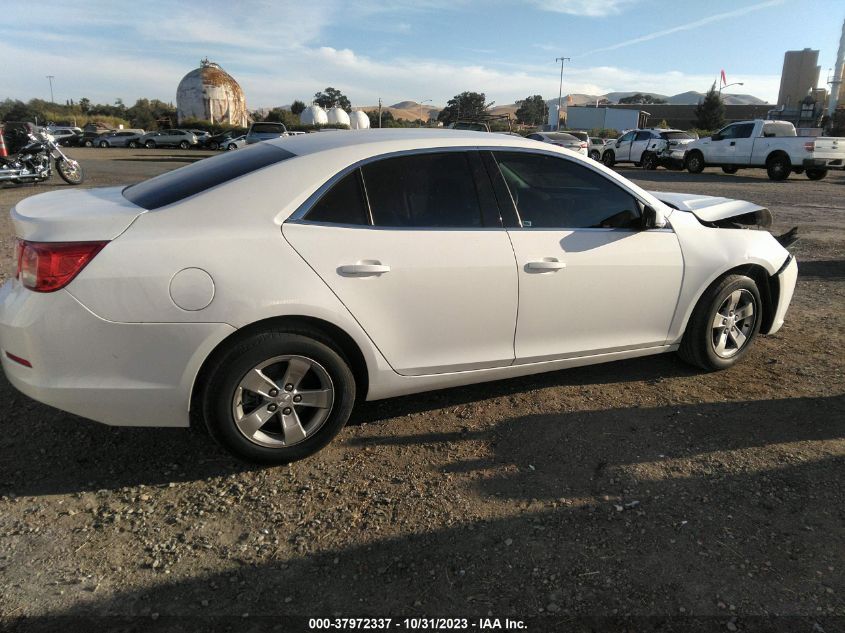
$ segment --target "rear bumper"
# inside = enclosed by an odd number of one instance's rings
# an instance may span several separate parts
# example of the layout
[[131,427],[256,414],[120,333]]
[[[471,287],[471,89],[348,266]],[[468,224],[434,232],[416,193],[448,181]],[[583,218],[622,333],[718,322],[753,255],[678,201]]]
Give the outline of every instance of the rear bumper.
[[841,159],[808,158],[803,160],[802,166],[806,169],[808,168],[841,170],[845,169],[845,162]]
[[777,295],[778,299],[771,327],[765,334],[772,334],[778,331],[782,326],[784,322],[785,316],[793,296],[798,274],[797,262],[794,256],[790,255],[788,260],[776,276],[776,281],[778,290]]
[[[115,323],[98,318],[64,290],[52,293],[35,293],[24,288],[19,282],[13,280],[0,287],[0,353],[3,369],[11,384],[29,397],[62,410],[110,425],[124,426],[188,426],[190,396],[194,380],[203,361],[214,347],[235,329],[225,324],[183,323]],[[9,358],[8,353],[33,365],[29,367]]]

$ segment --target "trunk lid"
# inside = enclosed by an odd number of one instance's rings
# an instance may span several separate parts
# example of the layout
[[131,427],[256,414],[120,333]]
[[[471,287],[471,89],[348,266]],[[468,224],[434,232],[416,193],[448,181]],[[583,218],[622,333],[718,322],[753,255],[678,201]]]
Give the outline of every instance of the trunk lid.
[[128,201],[122,194],[123,186],[113,187],[54,191],[26,198],[15,205],[11,210],[11,216],[17,237],[28,241],[48,242],[101,241],[112,240],[125,231],[140,214],[145,213],[144,209]]
[[813,139],[814,145],[813,158],[822,158],[827,160],[836,159],[845,159],[845,138],[837,137],[817,137]]

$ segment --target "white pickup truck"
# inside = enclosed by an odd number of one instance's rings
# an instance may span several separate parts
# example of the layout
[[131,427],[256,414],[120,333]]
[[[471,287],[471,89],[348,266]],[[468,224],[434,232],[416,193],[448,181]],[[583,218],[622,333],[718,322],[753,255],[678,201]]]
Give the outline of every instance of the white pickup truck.
[[784,121],[764,120],[733,122],[712,135],[677,148],[671,157],[673,162],[682,164],[691,173],[699,173],[707,166],[720,166],[725,173],[731,174],[742,168],[766,168],[769,178],[773,180],[786,180],[791,173],[805,173],[810,180],[819,180],[825,177],[829,169],[845,169],[845,137],[798,137],[792,124]]

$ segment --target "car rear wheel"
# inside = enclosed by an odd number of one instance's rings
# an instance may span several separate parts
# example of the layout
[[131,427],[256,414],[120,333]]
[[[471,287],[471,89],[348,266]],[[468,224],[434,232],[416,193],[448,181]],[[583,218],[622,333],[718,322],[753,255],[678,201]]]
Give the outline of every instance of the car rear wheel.
[[94,143],[93,141],[89,139],[90,140],[85,140],[83,144],[86,147],[93,147]]
[[232,151],[230,150],[235,150],[237,149],[237,145],[233,143],[231,143],[227,145],[227,150]]
[[724,174],[736,174],[738,170],[738,168],[733,166],[724,166],[721,168]]
[[766,163],[767,174],[770,179],[774,181],[781,181],[786,180],[789,176],[792,168],[790,158],[785,154],[774,154],[773,156],[769,157]]
[[108,142],[104,141],[100,141],[99,143],[99,147],[102,148],[108,148],[109,146]]
[[209,150],[217,150],[219,146],[217,142],[210,142],[207,147],[208,147]]
[[694,151],[686,158],[686,166],[689,173],[695,174],[700,173],[704,170],[705,166],[703,155],[699,151]]
[[144,144],[144,146],[148,149],[152,149],[156,148],[156,144],[155,141],[151,140],[147,140]]
[[133,140],[128,143],[128,147],[134,149],[139,147],[137,146],[139,146],[137,141]]
[[615,153],[611,150],[607,150],[602,156],[602,163],[607,167],[612,167],[615,163]]
[[237,344],[220,359],[205,386],[203,408],[206,423],[212,436],[235,455],[249,461],[270,464],[287,463],[307,457],[324,447],[345,425],[354,404],[356,389],[355,380],[348,362],[339,349],[318,334],[269,331],[253,335]]
[[808,179],[815,181],[820,180],[826,177],[828,170],[820,169],[807,169],[806,174]]
[[182,141],[181,143],[180,141],[179,147],[180,149],[185,150],[189,149],[190,145],[187,141]]
[[601,156],[598,150],[591,150],[589,153],[589,157],[597,162],[601,160]]
[[680,356],[687,362],[708,371],[725,369],[735,364],[747,351],[759,331],[762,317],[762,304],[758,287],[752,278],[735,274],[726,276],[714,283],[702,296],[693,313],[679,349]]

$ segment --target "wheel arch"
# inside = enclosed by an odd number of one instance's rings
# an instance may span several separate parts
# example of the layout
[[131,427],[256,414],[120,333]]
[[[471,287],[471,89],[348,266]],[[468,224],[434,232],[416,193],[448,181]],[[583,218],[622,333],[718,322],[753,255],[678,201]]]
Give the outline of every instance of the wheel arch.
[[317,317],[298,315],[285,315],[265,318],[249,324],[236,330],[217,344],[201,364],[191,387],[190,398],[190,419],[192,427],[204,428],[200,418],[202,398],[207,379],[215,366],[231,347],[255,333],[271,330],[306,334],[320,338],[337,346],[348,360],[356,383],[357,400],[365,401],[369,388],[369,368],[364,353],[354,338],[338,325]]
[[765,162],[766,166],[772,158],[779,157],[785,157],[791,165],[791,159],[788,153],[782,149],[775,149],[766,156]]

